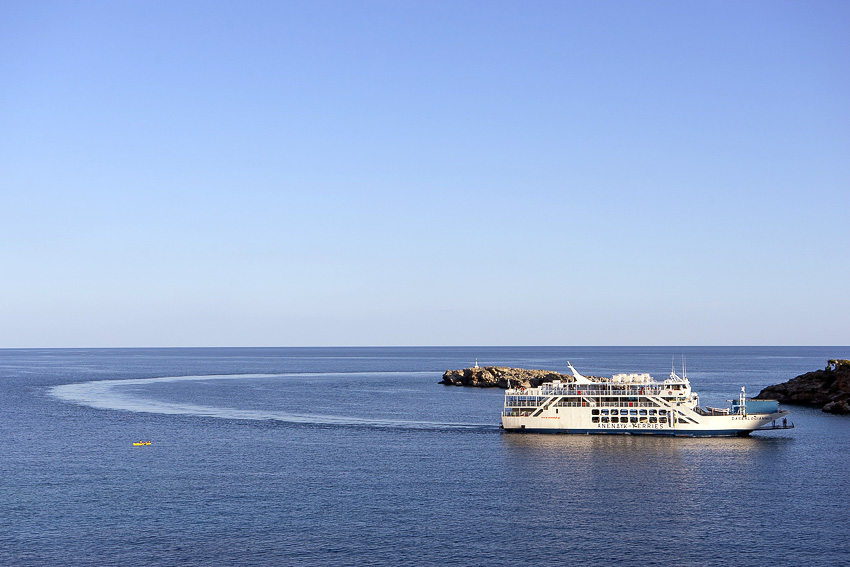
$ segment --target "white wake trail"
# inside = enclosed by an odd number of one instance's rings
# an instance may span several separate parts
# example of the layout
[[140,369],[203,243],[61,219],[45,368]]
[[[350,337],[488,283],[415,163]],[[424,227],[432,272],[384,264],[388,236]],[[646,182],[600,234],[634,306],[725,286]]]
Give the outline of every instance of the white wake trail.
[[[325,425],[415,429],[468,429],[493,428],[491,424],[452,423],[374,418],[319,414],[295,413],[261,410],[248,410],[163,401],[141,397],[133,392],[122,392],[128,388],[168,382],[224,380],[265,379],[311,376],[316,377],[333,375],[324,373],[311,374],[254,374],[179,376],[117,380],[100,380],[54,386],[48,390],[51,395],[63,401],[105,410],[113,410],[170,415],[186,415],[235,420],[271,420],[290,423]],[[411,374],[398,372],[385,372],[381,374]],[[349,375],[359,373],[345,373]]]

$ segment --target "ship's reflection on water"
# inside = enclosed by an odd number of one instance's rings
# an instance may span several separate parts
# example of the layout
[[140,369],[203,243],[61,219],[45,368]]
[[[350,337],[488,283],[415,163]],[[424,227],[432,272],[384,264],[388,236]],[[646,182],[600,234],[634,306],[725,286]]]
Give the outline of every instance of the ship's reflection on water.
[[[775,476],[778,458],[793,440],[773,437],[713,438],[680,438],[622,435],[503,434],[502,442],[505,458],[505,477],[509,486],[527,490],[534,502],[534,506],[516,506],[514,514],[530,525],[544,525],[554,533],[568,533],[576,546],[594,550],[632,545],[643,554],[653,548],[659,564],[675,562],[682,545],[696,546],[709,557],[711,549],[705,547],[721,533],[740,533],[743,539],[748,523],[768,521],[763,515],[753,519],[752,502],[771,508],[771,501],[782,497],[765,494],[766,477]],[[743,545],[743,540],[727,543],[732,546]]]
[[532,475],[554,481],[567,473],[571,482],[594,484],[614,482],[614,486],[640,485],[648,479],[659,488],[667,486],[666,498],[685,490],[692,490],[698,480],[709,480],[732,474],[746,474],[751,477],[774,460],[777,452],[793,440],[786,438],[752,436],[746,437],[689,438],[640,435],[567,435],[545,434],[503,434],[502,439],[508,471],[515,464],[518,472],[530,470]]
[[738,455],[752,456],[753,452],[770,449],[787,438],[761,436],[757,434],[744,437],[679,437],[647,435],[606,435],[514,433],[504,433],[503,437],[505,447],[511,452],[535,453],[548,456],[556,455],[560,458],[592,458],[597,459],[606,455],[617,457],[628,456],[629,459],[645,459],[654,460],[662,456],[686,455],[691,453],[706,454],[714,454],[722,458]]

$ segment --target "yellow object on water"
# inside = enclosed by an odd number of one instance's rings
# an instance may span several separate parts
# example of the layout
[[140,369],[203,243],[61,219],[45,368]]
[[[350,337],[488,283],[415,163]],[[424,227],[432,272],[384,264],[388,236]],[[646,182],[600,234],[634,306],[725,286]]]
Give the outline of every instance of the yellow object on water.
[[133,445],[134,446],[151,445],[151,441],[141,441],[137,442],[134,442]]

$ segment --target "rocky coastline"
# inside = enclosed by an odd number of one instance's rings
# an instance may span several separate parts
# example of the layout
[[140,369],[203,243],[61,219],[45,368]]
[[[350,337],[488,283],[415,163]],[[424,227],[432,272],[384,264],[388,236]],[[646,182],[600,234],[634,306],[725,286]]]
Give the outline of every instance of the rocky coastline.
[[850,414],[850,360],[833,359],[828,361],[826,368],[801,375],[781,384],[770,386],[762,390],[755,398],[760,399],[775,399],[783,403],[820,407],[823,412],[844,415]]
[[493,366],[480,367],[476,366],[458,370],[447,370],[444,374],[440,383],[446,385],[489,388],[493,387],[507,389],[509,380],[512,387],[523,386],[527,388],[536,387],[543,383],[559,380],[563,382],[570,382],[575,379],[570,375],[565,375],[553,371]]

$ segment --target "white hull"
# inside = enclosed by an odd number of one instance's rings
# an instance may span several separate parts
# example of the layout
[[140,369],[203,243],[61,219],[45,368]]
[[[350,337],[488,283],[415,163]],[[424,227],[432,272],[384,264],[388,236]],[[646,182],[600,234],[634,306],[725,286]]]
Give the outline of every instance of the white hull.
[[[647,418],[647,422],[630,423],[593,423],[590,408],[586,408],[575,408],[567,415],[557,415],[553,412],[562,408],[551,408],[545,414],[536,417],[526,416],[502,416],[502,427],[507,431],[517,431],[589,434],[640,434],[686,436],[742,436],[782,418],[788,415],[787,411],[765,414],[713,416],[700,416],[684,410],[674,423],[667,419],[660,423],[648,423],[648,416],[637,416]],[[686,417],[694,417],[694,423],[685,422]]]

